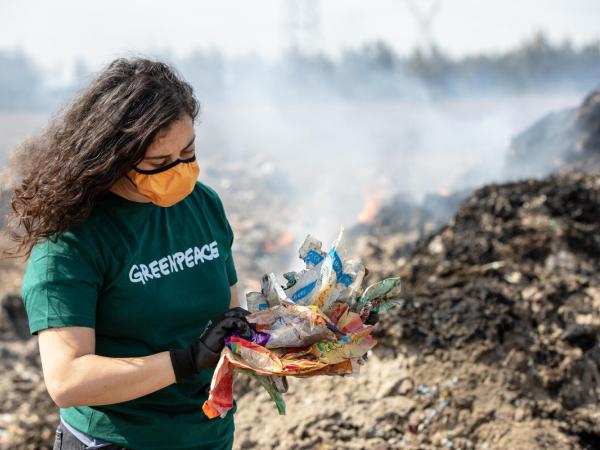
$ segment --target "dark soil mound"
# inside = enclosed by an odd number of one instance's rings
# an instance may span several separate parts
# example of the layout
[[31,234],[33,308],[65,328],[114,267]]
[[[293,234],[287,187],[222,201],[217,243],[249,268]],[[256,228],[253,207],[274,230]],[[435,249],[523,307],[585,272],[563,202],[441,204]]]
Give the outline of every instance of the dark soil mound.
[[600,88],[588,94],[579,107],[564,110],[548,114],[518,135],[513,138],[507,164],[510,173],[517,176],[534,175],[573,168],[580,170],[596,169],[600,167]]

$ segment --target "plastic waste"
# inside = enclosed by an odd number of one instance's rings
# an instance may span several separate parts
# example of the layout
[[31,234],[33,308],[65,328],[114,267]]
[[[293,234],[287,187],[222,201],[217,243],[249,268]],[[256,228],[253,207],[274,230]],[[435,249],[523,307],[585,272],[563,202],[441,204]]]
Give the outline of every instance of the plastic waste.
[[384,312],[401,302],[399,295],[401,284],[399,278],[389,278],[372,284],[363,291],[362,286],[367,270],[360,260],[347,259],[343,228],[327,252],[322,251],[322,242],[308,234],[299,251],[299,257],[305,262],[305,268],[298,272],[285,272],[286,286],[282,287],[273,273],[266,274],[261,281],[261,291],[247,294],[248,309],[252,313],[245,318],[255,327],[251,339],[244,339],[236,333],[229,335],[212,379],[208,399],[201,408],[208,417],[225,416],[233,404],[233,375],[234,369],[258,379],[276,405],[280,414],[285,414],[285,404],[281,392],[286,390],[281,376],[305,377],[322,375],[341,376],[358,374],[364,357],[378,342],[372,337],[373,326],[364,323],[370,311]]
[[269,336],[268,342],[264,345],[268,348],[293,347],[303,347],[322,340],[331,340],[336,339],[333,331],[329,329],[326,318],[314,309],[293,304],[288,305],[278,305],[268,309],[251,314],[245,318],[250,323],[255,324],[257,330]]

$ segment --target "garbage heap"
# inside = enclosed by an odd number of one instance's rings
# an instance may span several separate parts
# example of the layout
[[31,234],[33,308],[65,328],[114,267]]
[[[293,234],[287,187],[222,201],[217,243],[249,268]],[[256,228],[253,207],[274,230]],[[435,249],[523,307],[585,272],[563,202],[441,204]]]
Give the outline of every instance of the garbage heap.
[[[238,401],[236,448],[305,449],[398,449],[460,448],[465,449],[593,449],[600,443],[600,334],[600,176],[576,173],[481,188],[468,198],[448,225],[425,241],[420,242],[399,273],[403,281],[402,303],[382,318],[374,334],[380,342],[358,380],[308,380],[307,384],[290,383],[289,414],[284,418],[277,417],[251,390]],[[380,279],[399,272],[383,270],[371,275]]]
[[549,113],[512,139],[506,168],[512,176],[538,175],[552,171],[566,171],[574,169],[582,171],[597,170],[600,166],[600,87],[587,95],[579,106]]

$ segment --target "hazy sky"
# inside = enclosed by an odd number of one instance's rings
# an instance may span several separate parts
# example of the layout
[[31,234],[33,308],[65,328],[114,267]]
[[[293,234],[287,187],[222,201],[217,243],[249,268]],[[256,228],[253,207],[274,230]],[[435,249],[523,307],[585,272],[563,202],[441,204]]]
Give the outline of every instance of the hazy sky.
[[[268,59],[274,59],[290,43],[289,23],[294,4],[302,0],[179,0],[159,1],[123,0],[82,1],[54,0],[0,0],[0,49],[22,48],[46,68],[56,72],[70,65],[75,57],[81,57],[96,67],[125,52],[148,52],[170,48],[178,54],[184,54],[194,48],[217,48],[228,54],[254,53]],[[577,45],[600,37],[600,0],[441,0],[441,8],[433,24],[433,34],[439,46],[454,55],[484,51],[498,51],[512,46],[542,29],[555,42],[568,37]],[[342,48],[359,46],[364,42],[382,38],[404,55],[420,42],[420,30],[405,0],[304,0],[315,5],[317,32],[312,43],[333,56]],[[415,0],[426,11],[434,0]]]

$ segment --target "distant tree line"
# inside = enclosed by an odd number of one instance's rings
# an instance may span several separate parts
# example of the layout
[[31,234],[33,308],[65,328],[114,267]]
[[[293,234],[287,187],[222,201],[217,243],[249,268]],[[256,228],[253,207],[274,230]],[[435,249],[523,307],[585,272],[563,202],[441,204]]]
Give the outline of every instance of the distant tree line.
[[[381,99],[481,95],[569,89],[588,90],[595,88],[600,82],[600,41],[576,48],[568,41],[553,45],[541,32],[512,50],[495,54],[482,54],[453,59],[436,47],[426,54],[416,50],[409,56],[399,56],[387,42],[379,41],[364,45],[361,49],[346,50],[340,57],[334,58],[321,54],[309,55],[290,50],[276,63],[268,63],[255,56],[227,58],[218,51],[196,51],[185,57],[175,57],[169,54],[152,55],[172,62],[195,87],[200,98],[220,100],[234,99],[240,96],[270,96],[281,101],[339,96],[346,98]],[[92,72],[82,63],[78,61],[72,83],[58,88],[48,87],[46,74],[21,52],[0,52],[0,110],[8,111],[53,109],[85,83]]]

